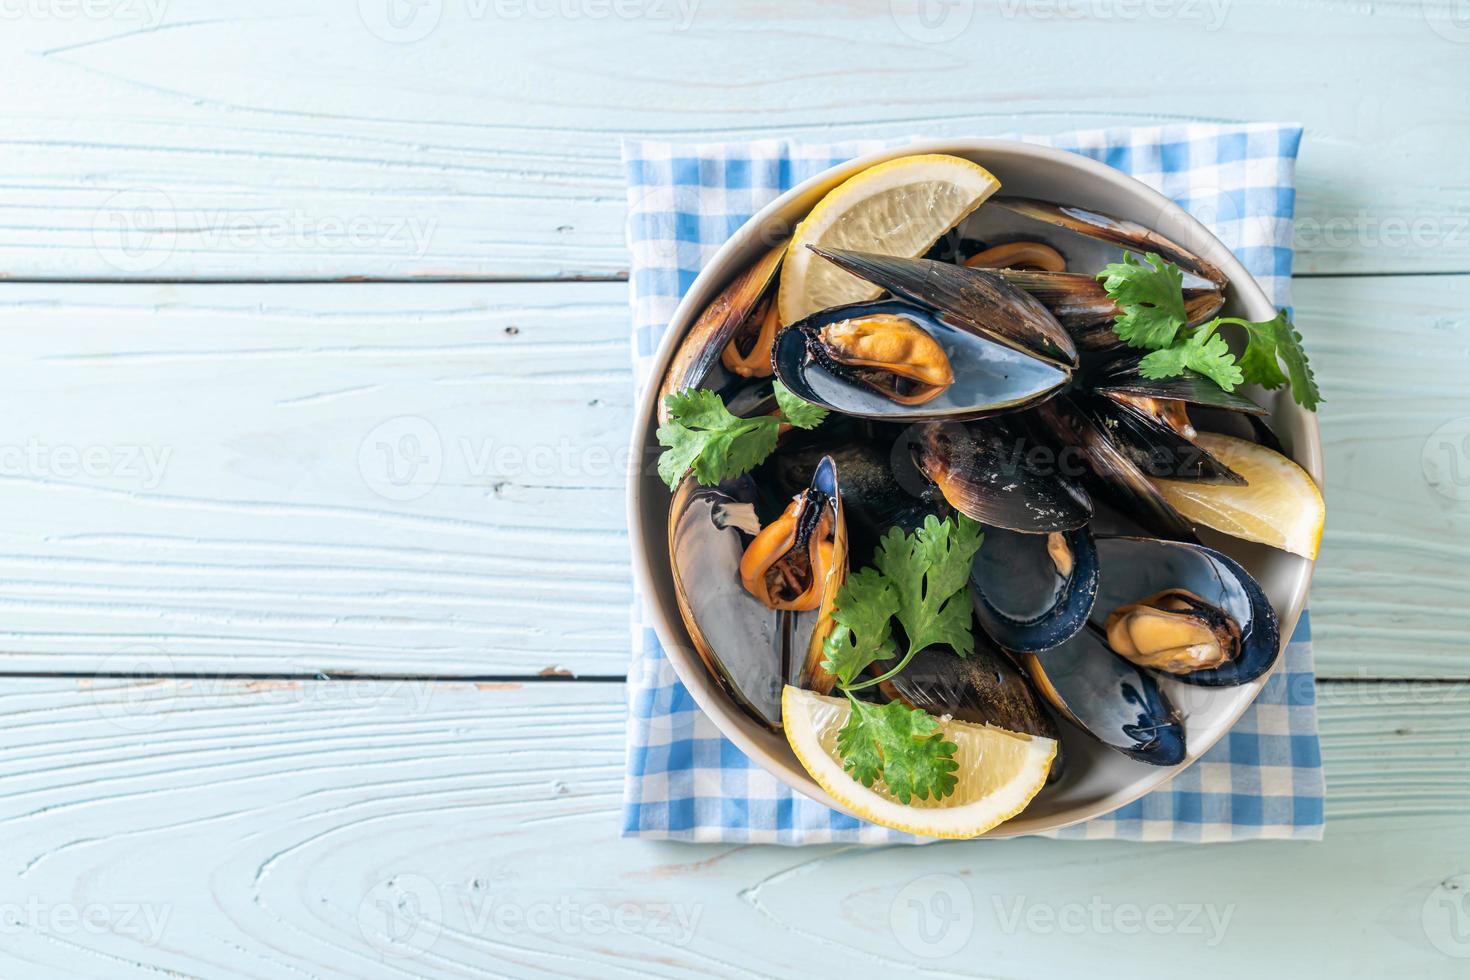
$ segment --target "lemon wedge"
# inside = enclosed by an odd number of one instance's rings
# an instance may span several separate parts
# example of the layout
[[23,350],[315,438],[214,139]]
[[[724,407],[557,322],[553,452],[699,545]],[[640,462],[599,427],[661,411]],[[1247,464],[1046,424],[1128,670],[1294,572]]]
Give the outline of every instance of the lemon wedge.
[[848,775],[837,752],[837,735],[849,717],[852,708],[845,698],[828,697],[788,685],[782,695],[783,725],[790,746],[804,767],[825,791],[855,815],[887,827],[929,837],[966,839],[979,836],[1020,812],[1044,786],[1058,744],[1052,739],[1009,732],[999,728],[939,718],[942,736],[958,745],[955,792],[941,800],[913,800],[907,806],[892,796],[880,780],[868,789]]
[[836,267],[808,249],[808,244],[906,257],[919,257],[998,189],[1001,183],[986,169],[970,161],[950,155],[928,154],[896,158],[859,172],[829,192],[796,228],[784,261],[778,296],[778,312],[784,326],[824,308],[876,298],[882,290]]
[[1313,479],[1297,463],[1270,449],[1242,439],[1214,433],[1199,433],[1194,441],[1248,481],[1247,486],[1219,485],[1159,479],[1154,481],[1168,502],[1189,520],[1235,537],[1261,543],[1314,560],[1317,556],[1325,520],[1325,501]]

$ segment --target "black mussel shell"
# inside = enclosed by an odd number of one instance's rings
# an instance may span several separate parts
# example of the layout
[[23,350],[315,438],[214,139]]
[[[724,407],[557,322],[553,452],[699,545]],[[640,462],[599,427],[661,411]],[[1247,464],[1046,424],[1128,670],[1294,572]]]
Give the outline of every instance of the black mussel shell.
[[1238,657],[1218,668],[1171,675],[1184,682],[1205,686],[1229,686],[1247,683],[1269,672],[1279,656],[1281,641],[1277,614],[1258,583],[1238,562],[1217,551],[1201,545],[1142,538],[1104,536],[1096,541],[1101,574],[1091,619],[1100,628],[1111,611],[1167,589],[1185,589],[1226,614],[1240,627],[1241,641]]
[[[1068,382],[1070,369],[1033,356],[953,321],[937,318],[928,311],[901,301],[891,301],[853,304],[824,310],[786,328],[777,338],[774,356],[776,375],[785,386],[805,401],[860,418],[901,422],[951,418],[970,418],[1018,409],[1047,398]],[[823,326],[840,321],[878,315],[900,316],[923,328],[945,351],[954,373],[954,382],[932,399],[917,405],[902,404],[854,379],[850,373],[813,354],[811,346]]]
[[1172,766],[1183,763],[1186,753],[1184,729],[1179,716],[1154,679],[1109,649],[1092,628],[1082,630],[1062,644],[1043,653],[1019,655],[1021,663],[1044,699],[1074,724],[1104,744],[1136,760],[1153,765]]
[[[1220,269],[1159,233],[1140,224],[1081,207],[1019,197],[993,197],[984,211],[989,213],[987,223],[972,222],[967,231],[988,239],[992,236],[985,229],[990,222],[1005,225],[1011,238],[1028,238],[1025,226],[1016,222],[997,219],[997,211],[1003,211],[1079,235],[1083,238],[1142,255],[1151,252],[1180,267],[1186,274],[1186,286],[1212,286],[1222,290],[1229,282]],[[1114,256],[1098,255],[1096,249],[1086,256],[1077,256],[1067,242],[1046,241],[1067,256],[1071,270],[1097,273]]]
[[952,508],[985,525],[1034,534],[1082,528],[1092,516],[1092,503],[1085,490],[1058,472],[1054,455],[1039,463],[1032,449],[1046,449],[1031,442],[1023,433],[998,419],[964,423],[927,423],[913,427],[907,436],[914,458],[923,474],[936,485]]
[[1088,528],[1045,534],[1027,534],[986,526],[984,541],[972,564],[971,583],[976,615],[985,633],[1001,647],[1017,653],[1040,653],[1067,640],[1087,624],[1098,585],[1098,557]]
[[1058,454],[1064,472],[1070,474],[1073,467],[1080,470],[1089,487],[1126,517],[1156,536],[1186,541],[1197,541],[1192,525],[1168,502],[1146,474],[1113,438],[1108,420],[1112,412],[1098,410],[1098,404],[1111,400],[1084,392],[1072,392],[1052,399],[1038,406],[1030,415],[1044,434],[1056,440],[1063,447]]
[[976,650],[963,659],[950,648],[932,647],[917,654],[903,671],[882,685],[885,695],[938,716],[948,715],[964,722],[993,725],[1009,731],[1057,739],[1057,727],[1027,680],[999,651],[977,636]]

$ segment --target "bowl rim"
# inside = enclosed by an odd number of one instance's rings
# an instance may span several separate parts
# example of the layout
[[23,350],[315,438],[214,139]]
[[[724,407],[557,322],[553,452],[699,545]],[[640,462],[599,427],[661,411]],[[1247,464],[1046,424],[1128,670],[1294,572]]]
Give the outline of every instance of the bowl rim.
[[[733,273],[732,259],[752,246],[760,230],[797,201],[879,163],[903,156],[938,153],[973,158],[992,152],[1029,156],[1078,171],[1082,179],[1103,181],[1157,207],[1159,215],[1174,222],[1172,236],[1223,270],[1236,299],[1259,319],[1275,315],[1276,308],[1254,277],[1209,229],[1167,197],[1132,176],[1086,156],[1044,145],[999,138],[942,138],[917,141],[877,150],[835,165],[790,188],[753,215],[716,250],[681,297],[648,368],[645,388],[637,401],[631,437],[626,512],[636,595],[677,675],[702,712],[750,759],[795,792],[840,812],[858,817],[824,791],[799,763],[775,757],[729,718],[738,708],[716,686],[690,647],[682,618],[659,596],[652,561],[667,562],[667,555],[652,555],[643,526],[643,460],[651,458],[658,394],[673,353],[705,304],[712,282],[720,289]],[[1024,813],[975,839],[1013,837],[1054,831],[1106,815],[1162,787],[1199,760],[1232,729],[1285,660],[1284,652],[1305,608],[1315,561],[1302,558],[1290,582],[1287,608],[1279,611],[1282,653],[1268,673],[1244,686],[1252,691],[1203,745],[1191,745],[1184,763],[1159,770],[1159,778],[1140,780],[1038,825],[1008,830]],[[1305,438],[1294,442],[1291,457],[1322,487],[1322,451],[1318,416],[1293,403],[1284,407],[1303,427]]]

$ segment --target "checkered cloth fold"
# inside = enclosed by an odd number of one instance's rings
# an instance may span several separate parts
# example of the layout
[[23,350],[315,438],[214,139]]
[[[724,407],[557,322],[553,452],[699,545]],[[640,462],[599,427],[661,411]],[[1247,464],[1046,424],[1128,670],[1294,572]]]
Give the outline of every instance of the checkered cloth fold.
[[[652,628],[641,623],[642,598],[634,600],[633,657],[628,680],[630,709],[624,818],[624,835],[697,841],[799,844],[835,842],[912,843],[916,838],[849,817],[793,792],[725,740],[681,685]],[[1304,615],[1285,653],[1285,661],[1241,720],[1207,755],[1162,788],[1110,814],[1048,835],[1060,838],[1215,841],[1269,838],[1321,839],[1324,786],[1318,742],[1309,623]],[[688,145],[629,140],[622,147],[628,185],[635,376],[640,391],[647,382],[653,356],[679,300],[716,249],[760,208],[797,183],[851,158],[901,142],[858,141],[826,144],[769,141]],[[1130,174],[1178,203],[1208,226],[1237,256],[1278,306],[1289,305],[1295,158],[1302,130],[1291,124],[1180,124],[1021,138],[1086,155]]]

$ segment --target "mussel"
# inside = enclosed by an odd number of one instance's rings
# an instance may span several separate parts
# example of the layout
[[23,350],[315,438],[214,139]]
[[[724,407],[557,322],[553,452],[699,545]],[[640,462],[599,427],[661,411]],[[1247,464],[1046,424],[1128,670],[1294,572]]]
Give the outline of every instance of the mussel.
[[1093,629],[1083,629],[1061,644],[1043,652],[1020,655],[1021,664],[1045,700],[1063,716],[1106,745],[1138,761],[1161,766],[1179,765],[1186,756],[1184,731],[1181,718],[1154,679],[1138,667],[1112,652]]
[[976,615],[986,634],[1004,649],[1017,653],[1039,653],[1061,644],[1085,626],[1092,611],[1099,580],[1098,556],[1091,533],[1085,528],[1039,534],[1022,533],[989,526],[972,566],[971,583]]
[[1077,484],[1058,473],[1054,466],[1040,466],[1032,458],[1032,445],[1022,433],[1000,420],[984,420],[970,423],[926,423],[913,427],[907,435],[915,463],[955,509],[982,524],[1031,533],[1044,533],[1073,530],[1086,524],[1093,514],[1090,498]]
[[834,679],[821,668],[823,641],[831,629],[835,598],[848,570],[846,535],[836,465],[826,457],[817,466],[808,487],[763,529],[757,512],[760,496],[755,480],[747,475],[714,487],[700,487],[692,476],[685,478],[674,495],[669,524],[670,556],[678,605],[696,652],[738,705],[767,726],[779,729],[781,689],[787,682],[826,694]]
[[1191,324],[1201,323],[1215,315],[1224,303],[1225,276],[1217,267],[1154,230],[1130,221],[1085,208],[1019,197],[998,197],[968,220],[960,260],[966,265],[995,269],[1004,279],[1039,299],[1069,331],[1080,348],[1110,347],[1120,343],[1110,328],[1118,309],[1095,276],[1108,263],[1120,260],[1124,251],[1142,255],[1150,251],[1179,266],[1184,274],[1186,311]]
[[933,647],[918,653],[903,671],[879,686],[886,696],[938,716],[947,716],[977,724],[989,724],[1011,731],[1056,739],[1056,725],[1043,707],[1029,683],[1003,653],[993,647],[981,636],[977,636],[976,649],[963,658],[949,648]]
[[894,299],[825,309],[786,328],[777,338],[773,366],[782,383],[803,399],[852,416],[889,421],[976,418],[1012,410],[1047,399],[1069,381],[1077,352],[1066,332],[1038,302],[989,273],[923,259],[904,259],[861,253],[813,249],[826,260],[893,293]]
[[1260,586],[1236,560],[1203,545],[1124,536],[1097,538],[1100,577],[1091,621],[1116,652],[1139,665],[1165,671],[1189,683],[1206,686],[1239,685],[1256,679],[1272,669],[1281,649],[1278,617]]
[[668,421],[666,396],[705,384],[714,368],[723,361],[732,373],[745,377],[769,376],[770,371],[760,372],[759,365],[762,360],[769,361],[769,340],[764,354],[759,345],[765,334],[764,325],[772,314],[777,276],[786,248],[784,242],[769,250],[744,270],[718,294],[715,300],[704,310],[678,346],[661,384],[657,417],[661,424]]

